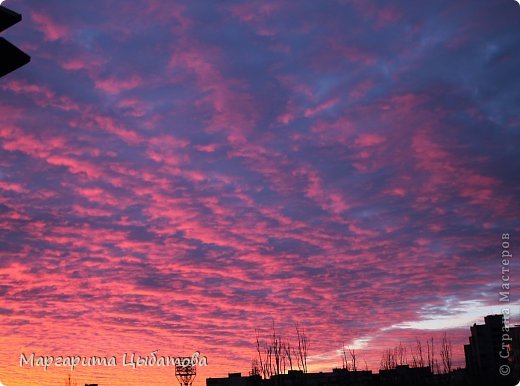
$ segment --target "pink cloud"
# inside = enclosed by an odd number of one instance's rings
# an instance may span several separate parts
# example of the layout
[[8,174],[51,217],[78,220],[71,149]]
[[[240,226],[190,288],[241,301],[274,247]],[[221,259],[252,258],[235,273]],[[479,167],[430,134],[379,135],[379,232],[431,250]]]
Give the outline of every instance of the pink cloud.
[[134,89],[140,86],[143,82],[140,76],[134,75],[129,78],[123,78],[123,79],[112,77],[104,79],[95,79],[95,87],[100,90],[107,93],[112,94],[118,94],[122,92]]
[[44,39],[48,41],[67,40],[70,36],[70,32],[67,27],[59,23],[54,20],[48,15],[42,12],[32,11],[30,14],[33,21],[36,25],[37,29],[44,35]]
[[315,107],[311,108],[307,108],[304,112],[304,116],[307,117],[311,117],[325,110],[329,109],[333,107],[338,103],[339,99],[340,98],[333,98],[329,100],[322,103]]

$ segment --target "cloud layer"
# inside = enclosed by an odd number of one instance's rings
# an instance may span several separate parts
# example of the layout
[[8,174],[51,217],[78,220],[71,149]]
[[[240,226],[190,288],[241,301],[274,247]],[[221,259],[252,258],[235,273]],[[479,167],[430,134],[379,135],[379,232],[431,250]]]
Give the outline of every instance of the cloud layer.
[[[481,318],[470,310],[498,311],[501,233],[519,234],[518,162],[520,82],[517,76],[520,10],[514,1],[397,1],[390,5],[375,1],[208,1],[18,2],[6,5],[23,14],[25,20],[4,34],[33,57],[30,64],[0,80],[0,295],[0,324],[4,338],[0,347],[0,378],[6,385],[55,384],[65,379],[66,371],[18,368],[20,353],[103,355],[127,352],[187,354],[200,349],[211,365],[197,377],[200,386],[206,376],[221,376],[233,371],[247,372],[253,356],[255,328],[266,335],[273,321],[282,335],[294,339],[294,325],[304,326],[311,342],[311,369],[329,369],[342,363],[336,351],[344,344],[358,347],[369,368],[377,370],[383,349],[420,338],[440,337],[443,332],[429,329],[423,320],[452,318],[445,327],[455,346],[456,363],[462,366],[469,321]],[[170,371],[97,368],[75,372],[78,380],[114,384],[166,384]]]

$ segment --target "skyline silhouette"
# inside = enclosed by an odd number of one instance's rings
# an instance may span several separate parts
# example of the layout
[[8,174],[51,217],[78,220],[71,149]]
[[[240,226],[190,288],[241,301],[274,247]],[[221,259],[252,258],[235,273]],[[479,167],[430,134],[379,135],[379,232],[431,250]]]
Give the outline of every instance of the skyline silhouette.
[[435,343],[434,338],[427,338],[423,347],[423,337],[416,338],[415,345],[405,346],[401,341],[398,346],[383,352],[378,370],[369,369],[366,361],[359,357],[354,349],[343,347],[341,352],[342,366],[332,368],[332,372],[309,372],[307,365],[307,335],[297,327],[297,335],[298,343],[296,347],[279,335],[273,325],[270,341],[262,346],[258,334],[256,341],[258,358],[254,359],[248,376],[242,377],[240,373],[230,372],[226,378],[209,377],[206,381],[206,386],[248,386],[261,385],[310,386],[314,385],[373,386],[414,386],[418,385],[455,386],[516,386],[520,381],[520,325],[511,326],[506,314],[486,315],[482,324],[474,323],[470,328],[469,342],[464,345],[465,367],[454,366],[452,342],[445,333],[442,342]]
[[[369,386],[373,385],[410,386],[420,385],[451,386],[516,386],[520,379],[520,325],[509,326],[503,315],[485,315],[483,323],[469,325],[470,335],[465,348],[465,366],[454,368],[453,363],[451,340],[445,334],[441,343],[437,342],[436,350],[433,338],[417,337],[415,344],[407,347],[400,342],[394,349],[383,352],[378,370],[369,369],[366,361],[356,355],[353,349],[344,349],[340,354],[342,362],[341,367],[334,367],[330,371],[308,372],[308,335],[301,327],[296,326],[298,344],[291,346],[291,342],[278,334],[273,324],[269,342],[262,341],[257,334],[256,345],[258,357],[252,360],[251,367],[248,374],[229,372],[227,377],[210,377],[205,380],[207,386],[254,386],[264,385],[307,386],[318,385]],[[175,370],[175,376],[180,386],[191,386],[196,376],[196,366],[178,366]],[[65,386],[77,386],[69,375]],[[500,370],[501,366],[506,366],[510,369],[507,375]],[[426,342],[423,350],[422,341]]]

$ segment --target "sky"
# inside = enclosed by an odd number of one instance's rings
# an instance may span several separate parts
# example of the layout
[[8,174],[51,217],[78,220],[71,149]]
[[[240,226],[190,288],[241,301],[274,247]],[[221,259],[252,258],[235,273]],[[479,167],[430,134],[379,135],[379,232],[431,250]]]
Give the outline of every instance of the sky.
[[[444,333],[452,341],[455,365],[464,367],[463,346],[468,340],[469,326],[500,310],[502,233],[509,233],[512,253],[516,253],[519,235],[520,55],[520,7],[514,0],[412,1],[345,0],[255,1],[50,1],[8,0],[2,4],[22,14],[24,20],[1,34],[31,56],[31,63],[0,80],[0,381],[6,386],[63,384],[70,372],[64,368],[19,367],[20,354],[102,356],[130,354],[191,355],[195,350],[208,357],[208,367],[199,367],[195,385],[204,385],[204,378],[249,371],[255,353],[255,329],[263,343],[273,328],[294,345],[296,324],[305,329],[309,342],[309,369],[324,372],[341,365],[340,349],[344,345],[357,350],[359,363],[376,372],[384,349],[434,337],[439,344]],[[80,384],[97,382],[101,385],[171,385],[173,368],[132,368],[119,366],[78,368],[71,375]],[[511,321],[520,322],[518,261],[511,259]]]

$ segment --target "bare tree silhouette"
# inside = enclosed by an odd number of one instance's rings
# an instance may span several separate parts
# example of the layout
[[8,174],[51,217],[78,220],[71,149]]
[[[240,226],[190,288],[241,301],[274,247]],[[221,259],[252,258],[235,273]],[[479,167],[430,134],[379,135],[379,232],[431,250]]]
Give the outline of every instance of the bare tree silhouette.
[[452,345],[451,341],[447,339],[447,336],[445,332],[444,334],[441,347],[441,357],[443,365],[443,370],[445,374],[447,374],[451,372],[452,368]]
[[341,350],[342,366],[343,369],[349,370],[349,366],[347,350],[346,351],[345,343],[343,343],[342,346]]
[[304,329],[297,326],[296,328],[298,343],[296,348],[287,340],[277,333],[275,326],[273,321],[269,342],[262,342],[260,338],[259,331],[255,329],[256,337],[256,349],[258,357],[257,364],[259,373],[264,379],[268,379],[273,376],[285,374],[287,370],[293,370],[296,362],[298,369],[307,372],[308,342]]
[[296,354],[297,358],[298,368],[307,374],[307,363],[309,344],[306,333],[304,328],[300,328],[297,324],[296,329],[298,344]]
[[428,365],[433,373],[434,369],[434,340],[432,336],[430,340],[427,340],[427,357]]
[[356,349],[352,349],[348,348],[349,353],[351,358],[351,370],[355,372],[356,370],[357,372],[357,365],[356,360],[357,362],[357,356],[355,350]]
[[285,345],[282,340],[282,339],[276,332],[275,326],[273,321],[272,328],[272,332],[270,348],[269,352],[272,352],[274,363],[271,363],[273,367],[271,373],[275,375],[279,375],[285,373],[285,356],[286,354]]
[[69,373],[67,380],[65,382],[65,386],[77,386],[77,382],[73,381],[72,382],[71,376]]
[[293,370],[292,352],[291,349],[290,343],[291,342],[287,341],[284,346],[285,354],[285,358],[286,356],[289,366],[289,370]]
[[396,357],[398,361],[398,365],[405,365],[408,363],[407,356],[406,347],[400,341],[399,346],[398,345],[395,349],[395,357]]
[[261,375],[261,370],[257,359],[252,359],[251,365],[251,369],[249,373],[252,376]]
[[383,353],[380,364],[380,369],[383,370],[388,370],[393,369],[397,367],[397,362],[395,356],[395,348],[394,350],[390,349],[386,349]]
[[411,367],[415,368],[420,367],[424,367],[425,363],[424,362],[423,352],[422,345],[421,341],[418,339],[416,339],[416,343],[415,348],[411,346],[412,361],[410,365]]
[[263,352],[260,342],[259,334],[258,330],[255,330],[256,334],[256,347],[258,355],[259,363],[259,367],[262,377],[265,379],[269,378],[270,374],[269,372],[270,368],[270,367],[268,363],[268,351],[266,347],[264,355]]

